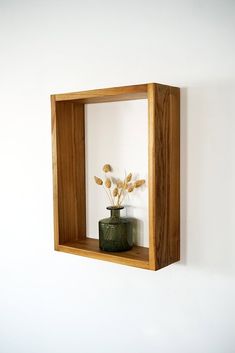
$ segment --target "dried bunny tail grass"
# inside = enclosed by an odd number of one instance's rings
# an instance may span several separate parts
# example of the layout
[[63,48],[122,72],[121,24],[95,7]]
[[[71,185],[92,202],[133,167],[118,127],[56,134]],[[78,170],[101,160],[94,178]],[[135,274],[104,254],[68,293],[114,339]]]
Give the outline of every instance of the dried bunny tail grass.
[[120,189],[124,187],[124,183],[120,180],[118,180],[117,183],[117,187]]
[[123,191],[124,190],[128,191],[128,188],[132,186],[134,184],[125,182],[123,187]]
[[104,184],[103,183],[102,179],[99,178],[95,176],[94,177],[96,184],[100,185]]
[[126,182],[129,183],[131,181],[132,177],[132,173],[129,173],[126,178]]
[[103,167],[103,171],[106,173],[111,172],[112,169],[110,165],[109,164],[105,164]]
[[142,186],[145,182],[145,180],[143,179],[139,179],[141,180],[137,180],[134,184],[134,187],[137,188]]
[[134,189],[134,186],[132,185],[130,185],[127,190],[130,194],[131,191],[132,193]]
[[123,184],[123,189],[126,190],[127,190],[129,185],[125,180],[124,186]]
[[110,178],[106,178],[105,182],[105,186],[108,188],[112,187],[111,186],[111,182]]
[[116,186],[113,191],[113,195],[114,197],[118,196],[118,189]]
[[117,184],[117,178],[116,178],[112,176],[111,179],[111,180],[113,184]]

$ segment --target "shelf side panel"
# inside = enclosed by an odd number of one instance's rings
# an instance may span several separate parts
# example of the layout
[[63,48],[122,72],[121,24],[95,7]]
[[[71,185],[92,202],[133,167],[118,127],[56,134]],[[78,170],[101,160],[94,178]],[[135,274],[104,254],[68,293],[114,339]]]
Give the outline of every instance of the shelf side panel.
[[169,176],[169,229],[168,227],[169,237],[168,262],[170,264],[180,260],[180,88],[170,87],[170,97],[169,106],[170,104],[169,125],[170,129],[169,130],[169,171],[170,169]]
[[69,241],[74,241],[85,238],[86,230],[86,219],[85,176],[85,143],[84,120],[84,105],[71,102],[56,102],[56,129],[57,167],[58,199],[58,217],[59,239],[59,245]]
[[181,259],[180,258],[179,248],[180,244],[180,201],[179,186],[180,180],[179,176],[180,170],[180,162],[179,158],[180,150],[180,139],[179,128],[180,120],[179,102],[180,98],[179,93],[179,89],[168,86],[155,84],[154,86],[155,102],[154,106],[155,116],[155,147],[154,155],[155,167],[155,186],[154,191],[155,207],[154,207],[156,227],[155,228],[155,264],[157,270]]

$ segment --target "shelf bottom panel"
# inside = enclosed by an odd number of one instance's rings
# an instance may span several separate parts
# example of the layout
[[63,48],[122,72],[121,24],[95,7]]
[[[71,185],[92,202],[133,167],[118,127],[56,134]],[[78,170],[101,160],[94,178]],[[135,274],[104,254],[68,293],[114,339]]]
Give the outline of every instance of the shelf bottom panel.
[[85,238],[87,239],[76,241],[68,242],[61,244],[56,247],[56,250],[75,254],[88,257],[119,263],[136,267],[140,267],[142,268],[149,269],[149,248],[137,246],[134,246],[131,250],[123,252],[105,252],[99,249],[99,240],[91,238]]

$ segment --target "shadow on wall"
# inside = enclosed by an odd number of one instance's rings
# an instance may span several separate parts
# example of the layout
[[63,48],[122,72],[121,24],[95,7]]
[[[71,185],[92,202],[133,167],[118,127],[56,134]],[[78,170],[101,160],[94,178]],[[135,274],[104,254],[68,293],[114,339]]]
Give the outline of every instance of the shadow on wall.
[[131,206],[125,205],[126,211],[126,216],[132,220],[133,224],[133,236],[134,244],[141,244],[141,247],[143,243],[144,245],[144,224],[142,220],[138,219],[133,217],[133,208],[135,208],[135,206]]

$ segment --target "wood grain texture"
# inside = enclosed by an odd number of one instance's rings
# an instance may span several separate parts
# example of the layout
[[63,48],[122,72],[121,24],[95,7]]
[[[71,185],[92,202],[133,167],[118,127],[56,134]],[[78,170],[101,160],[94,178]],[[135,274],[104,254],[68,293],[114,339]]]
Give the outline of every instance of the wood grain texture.
[[57,146],[56,125],[56,104],[55,97],[51,95],[51,123],[52,145],[52,150],[53,182],[53,202],[54,224],[54,247],[56,250],[59,243],[59,222],[58,215],[59,211],[58,206],[58,182],[57,161]]
[[150,120],[151,124],[149,161],[150,165],[150,191],[149,189],[150,197],[150,238],[151,242],[150,249],[150,264],[151,268],[159,269],[179,260],[180,258],[179,250],[180,228],[179,230],[180,222],[179,212],[180,206],[179,183],[180,162],[179,157],[180,150],[179,119],[180,114],[179,109],[179,89],[168,86],[157,84],[151,84],[149,87],[149,96],[151,108],[150,113]]
[[85,188],[85,143],[84,120],[84,105],[71,102],[56,102],[56,143],[57,185],[56,202],[58,202],[57,210],[58,214],[58,219],[59,245],[67,241],[76,240],[85,238],[86,230],[86,215],[85,211],[86,207]]
[[63,94],[55,94],[55,101],[78,101],[81,103],[97,103],[110,102],[130,100],[147,98],[147,84],[138,85],[119,87],[108,88],[93,90],[79,92],[75,92]]
[[156,111],[155,107],[156,103],[155,84],[149,84],[148,89],[148,198],[149,220],[149,258],[150,268],[154,270],[156,269],[157,256],[156,247],[156,218],[156,205],[157,201],[156,196],[156,138],[155,134],[156,126]]
[[[51,96],[53,168],[55,249],[61,251],[79,255],[152,270],[157,270],[179,260],[180,256],[180,92],[178,88],[154,83],[139,85],[88,91]],[[131,251],[120,253],[109,253],[101,251],[98,246],[98,240],[92,239],[86,234],[85,159],[84,104],[101,102],[135,99],[141,99],[148,98],[148,158],[149,218],[149,249],[135,246]]]
[[148,248],[138,246],[134,246],[131,250],[123,252],[104,252],[99,249],[99,240],[91,238],[87,238],[79,241],[71,242],[67,242],[59,247],[58,250],[74,254],[83,256],[90,257],[101,260],[109,261],[122,264],[127,265],[149,269],[148,254]]
[[169,143],[170,147],[169,152],[169,166],[170,170],[169,177],[169,229],[169,241],[168,264],[170,264],[180,260],[180,90],[171,86],[170,91],[170,120]]

